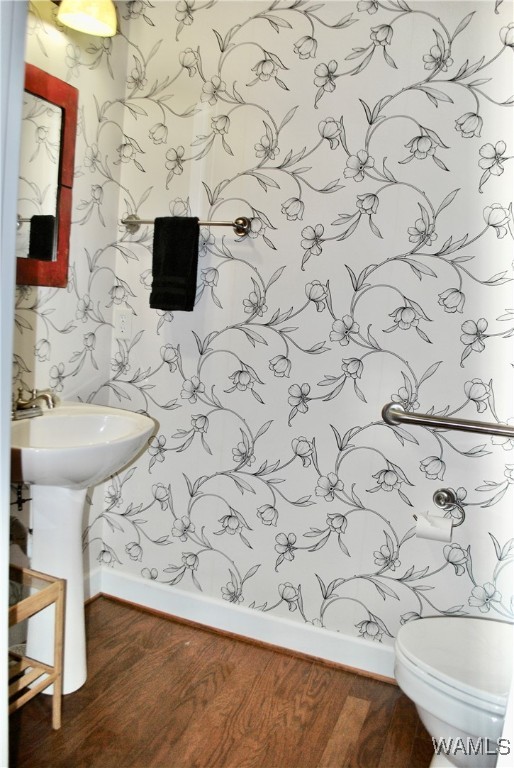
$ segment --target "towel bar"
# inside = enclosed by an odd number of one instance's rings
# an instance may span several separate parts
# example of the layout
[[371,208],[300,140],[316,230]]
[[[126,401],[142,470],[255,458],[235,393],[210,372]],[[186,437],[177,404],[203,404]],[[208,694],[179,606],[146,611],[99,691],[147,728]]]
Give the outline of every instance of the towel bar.
[[[239,236],[244,236],[249,233],[251,223],[249,218],[245,217],[239,217],[232,221],[199,221],[199,226],[229,226],[233,227],[235,234]],[[132,234],[138,231],[139,227],[143,224],[154,224],[154,220],[144,219],[140,219],[136,215],[132,214],[121,220],[121,224],[126,225],[127,231]]]
[[387,403],[382,410],[382,417],[385,422],[390,425],[408,424],[450,430],[456,430],[510,438],[514,439],[514,427],[510,425],[499,423],[480,422],[472,420],[456,419],[449,417],[437,416],[429,414],[416,414],[406,411],[399,403]]

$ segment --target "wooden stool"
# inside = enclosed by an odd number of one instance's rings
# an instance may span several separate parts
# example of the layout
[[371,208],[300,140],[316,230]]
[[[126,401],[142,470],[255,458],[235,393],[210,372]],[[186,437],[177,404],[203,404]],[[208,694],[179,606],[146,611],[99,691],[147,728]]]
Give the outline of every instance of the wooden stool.
[[64,607],[65,581],[30,569],[10,565],[10,592],[15,595],[14,602],[9,609],[9,627],[29,618],[51,604],[55,604],[54,650],[53,666],[46,664],[11,650],[9,652],[9,714],[17,710],[41,691],[53,684],[52,709],[52,727],[58,730],[61,726],[63,641],[64,635]]

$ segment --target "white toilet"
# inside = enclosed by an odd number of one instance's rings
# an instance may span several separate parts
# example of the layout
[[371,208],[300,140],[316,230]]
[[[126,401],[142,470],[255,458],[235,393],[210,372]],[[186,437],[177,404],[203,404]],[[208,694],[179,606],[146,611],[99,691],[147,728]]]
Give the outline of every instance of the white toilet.
[[497,749],[501,751],[510,748],[501,738],[513,668],[514,625],[493,620],[462,617],[433,617],[410,622],[400,627],[395,644],[395,677],[401,689],[414,702],[421,720],[434,740],[445,739],[445,745],[434,753],[431,768],[447,766],[494,768],[497,760]]

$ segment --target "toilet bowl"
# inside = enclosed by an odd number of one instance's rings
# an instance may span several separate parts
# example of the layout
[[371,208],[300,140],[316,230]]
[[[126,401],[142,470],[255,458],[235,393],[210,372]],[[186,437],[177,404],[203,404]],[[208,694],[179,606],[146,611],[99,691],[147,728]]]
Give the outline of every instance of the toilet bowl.
[[401,689],[414,703],[421,719],[434,742],[434,757],[430,768],[446,766],[494,768],[498,755],[507,749],[514,749],[501,737],[513,667],[514,625],[487,619],[461,617],[433,617],[410,622],[400,627],[395,644],[395,677]]

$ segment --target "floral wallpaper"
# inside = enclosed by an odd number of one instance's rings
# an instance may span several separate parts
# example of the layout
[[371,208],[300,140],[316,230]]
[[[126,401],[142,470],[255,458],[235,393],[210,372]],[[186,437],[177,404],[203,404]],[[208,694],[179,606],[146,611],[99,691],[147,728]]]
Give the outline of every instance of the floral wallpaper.
[[[149,413],[158,423],[145,455],[94,492],[83,543],[93,562],[181,590],[390,646],[401,623],[436,614],[474,615],[512,621],[514,441],[415,427],[388,426],[381,420],[381,406],[392,400],[410,411],[514,423],[513,376],[512,126],[514,26],[511,3],[396,0],[245,2],[240,1],[119,2],[119,34],[111,40],[87,39],[61,28],[52,71],[80,88],[81,108],[74,192],[70,281],[67,290],[18,289],[14,384],[51,385],[62,398],[100,402]],[[201,226],[195,311],[171,312],[150,309],[153,227],[146,223],[131,231],[119,222],[131,214],[148,221],[158,216],[196,216],[207,221],[251,218],[250,235],[240,238],[229,228]],[[451,543],[416,538],[414,514],[434,510],[432,494],[442,486],[454,489],[457,501],[448,512],[455,526]],[[27,57],[37,64],[53,44],[54,11],[44,2],[30,5]],[[130,313],[130,338],[116,338],[116,312]]]

